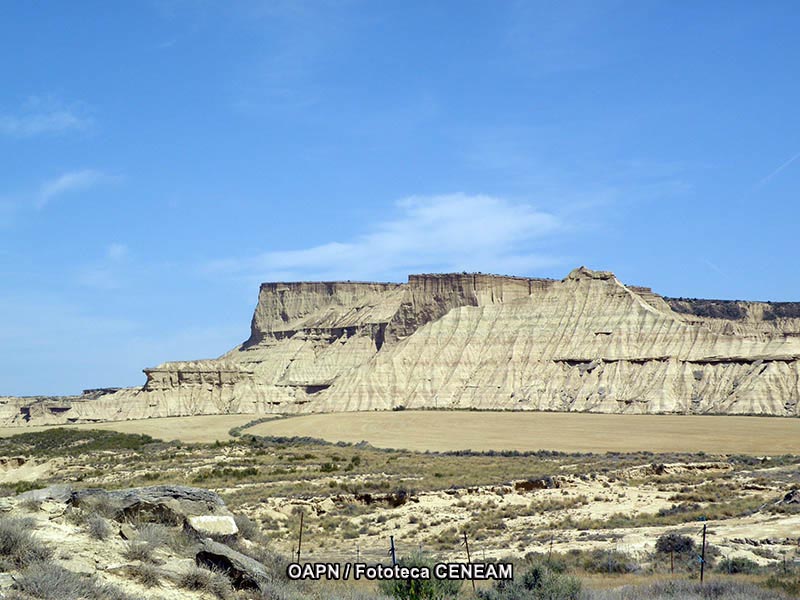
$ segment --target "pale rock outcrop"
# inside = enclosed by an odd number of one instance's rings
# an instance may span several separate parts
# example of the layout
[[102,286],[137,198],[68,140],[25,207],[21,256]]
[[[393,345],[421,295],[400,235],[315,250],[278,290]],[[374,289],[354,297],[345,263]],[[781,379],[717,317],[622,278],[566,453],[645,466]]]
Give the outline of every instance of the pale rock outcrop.
[[148,380],[141,389],[93,390],[73,398],[0,398],[0,424],[16,425],[225,413],[291,413],[408,408],[465,408],[527,410],[590,411],[614,413],[703,413],[800,415],[800,303],[778,303],[666,299],[646,288],[624,285],[611,273],[580,267],[561,281],[477,274],[410,275],[406,284],[341,282],[313,283],[268,283],[261,286],[248,340],[218,359],[167,363],[144,370]]

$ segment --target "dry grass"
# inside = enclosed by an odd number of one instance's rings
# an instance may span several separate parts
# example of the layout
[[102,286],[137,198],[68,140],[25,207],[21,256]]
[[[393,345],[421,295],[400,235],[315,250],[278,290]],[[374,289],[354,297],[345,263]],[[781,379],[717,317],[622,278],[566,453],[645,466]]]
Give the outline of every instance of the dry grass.
[[2,517],[0,521],[0,571],[27,566],[31,564],[47,560],[52,556],[52,550],[37,539],[32,532],[33,526],[33,520],[28,518],[14,518]]
[[737,453],[763,455],[800,453],[800,419],[782,418],[723,416],[623,415],[574,413],[460,411],[397,411],[391,412],[339,413],[309,415],[265,422],[246,429],[245,434],[279,436],[312,436],[334,441],[357,442],[365,440],[377,447],[402,448],[423,451],[446,451],[468,449],[483,451],[504,449],[524,451],[547,449],[569,452],[630,452],[644,450],[656,452],[678,452]]
[[95,578],[79,575],[52,563],[38,563],[23,570],[15,579],[15,590],[4,596],[9,600],[132,600],[133,598],[115,587],[99,582]]
[[61,427],[80,430],[92,429],[97,430],[115,431],[123,433],[148,435],[158,439],[171,440],[176,439],[186,443],[212,443],[218,440],[223,441],[231,439],[229,430],[253,420],[254,415],[237,414],[233,415],[205,415],[186,417],[171,417],[99,423],[91,423],[53,426],[13,427],[0,427],[0,438],[28,432],[38,432]]

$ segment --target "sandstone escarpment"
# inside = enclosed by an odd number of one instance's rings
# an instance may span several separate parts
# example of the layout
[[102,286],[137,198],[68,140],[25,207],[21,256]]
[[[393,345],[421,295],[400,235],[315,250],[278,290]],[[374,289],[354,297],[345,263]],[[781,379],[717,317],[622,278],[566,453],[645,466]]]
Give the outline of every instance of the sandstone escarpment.
[[141,389],[95,391],[92,396],[37,400],[7,398],[0,401],[0,420],[8,424],[39,423],[223,413],[298,412],[417,408],[462,408],[657,413],[718,413],[799,416],[800,382],[800,304],[666,299],[646,288],[623,285],[612,273],[578,268],[561,281],[476,274],[411,275],[407,284],[339,282],[315,283],[269,283],[261,286],[248,340],[219,359],[168,363],[144,370],[148,380]]

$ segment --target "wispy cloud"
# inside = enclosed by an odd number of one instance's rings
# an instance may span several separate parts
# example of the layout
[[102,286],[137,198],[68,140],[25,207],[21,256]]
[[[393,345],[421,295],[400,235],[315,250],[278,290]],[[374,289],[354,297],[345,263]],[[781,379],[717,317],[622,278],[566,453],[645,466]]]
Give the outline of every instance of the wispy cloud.
[[397,218],[375,224],[370,230],[351,241],[333,241],[304,249],[267,252],[258,256],[217,261],[207,266],[210,271],[263,280],[312,279],[399,279],[412,272],[429,271],[478,271],[508,273],[524,273],[560,262],[556,257],[535,250],[536,244],[549,236],[566,228],[558,216],[525,203],[514,203],[501,198],[479,195],[452,194],[432,197],[412,197],[396,202]]
[[0,113],[0,135],[23,138],[49,134],[58,134],[73,131],[85,130],[91,125],[92,121],[83,111],[73,106],[65,106],[51,98],[31,97],[24,104],[21,109],[13,113]]
[[797,153],[788,160],[786,161],[768,175],[761,180],[757,185],[757,187],[761,187],[766,185],[780,173],[791,165],[800,158],[800,153]]
[[100,184],[113,181],[115,177],[93,169],[84,169],[65,173],[54,179],[48,181],[41,185],[36,202],[36,208],[41,209],[54,199],[65,194],[88,189]]

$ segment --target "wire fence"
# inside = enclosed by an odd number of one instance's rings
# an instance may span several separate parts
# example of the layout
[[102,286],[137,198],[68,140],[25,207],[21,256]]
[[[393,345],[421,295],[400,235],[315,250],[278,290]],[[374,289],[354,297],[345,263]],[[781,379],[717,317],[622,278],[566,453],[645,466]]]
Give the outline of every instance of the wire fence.
[[[375,541],[366,544],[359,540],[354,540],[350,549],[298,548],[294,547],[293,558],[299,562],[352,563],[364,563],[370,565],[391,565],[393,561],[415,554],[423,554],[433,557],[440,562],[487,562],[511,555],[510,548],[485,547],[478,541],[469,540],[464,533],[463,541],[455,547],[445,548],[440,544],[435,547],[416,542],[405,543],[404,539],[393,536],[381,542]],[[660,559],[665,569],[674,571],[679,570],[695,569],[702,574],[707,566],[706,548],[711,548],[711,540],[706,540],[707,528],[705,524],[689,536],[696,544],[691,552],[662,553]],[[614,556],[635,556],[642,549],[616,539],[600,546],[593,544],[592,549],[601,550],[601,559],[596,567],[598,572],[615,572],[616,565],[613,561]],[[794,542],[793,548],[779,552],[775,552],[773,568],[786,571],[800,569],[800,535]],[[554,552],[552,538],[529,549],[547,560]],[[608,560],[607,570],[603,565],[602,560]],[[728,561],[729,569],[736,564]],[[654,538],[653,545],[655,550],[656,542]]]

